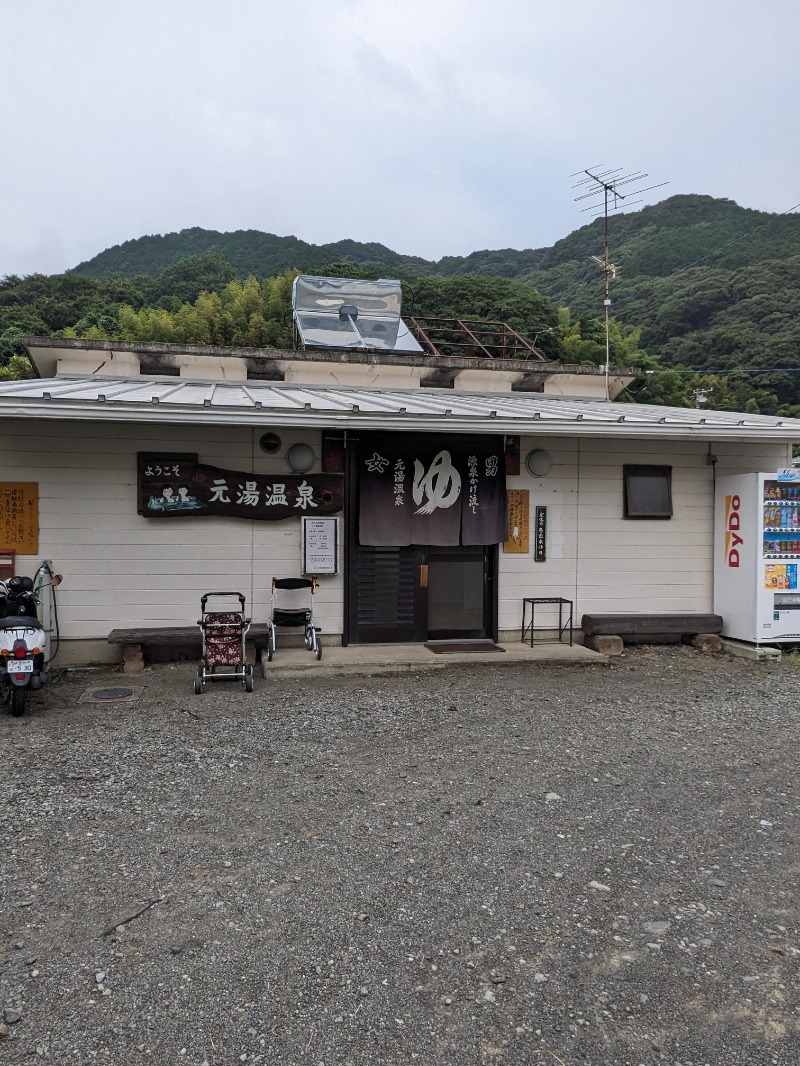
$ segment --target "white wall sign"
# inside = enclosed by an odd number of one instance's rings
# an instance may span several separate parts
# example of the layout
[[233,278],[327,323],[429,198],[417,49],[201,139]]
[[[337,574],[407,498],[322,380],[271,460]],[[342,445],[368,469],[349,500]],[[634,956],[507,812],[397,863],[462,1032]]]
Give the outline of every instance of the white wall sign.
[[307,575],[334,575],[338,573],[338,518],[310,518],[302,517],[302,537],[303,551],[302,574]]

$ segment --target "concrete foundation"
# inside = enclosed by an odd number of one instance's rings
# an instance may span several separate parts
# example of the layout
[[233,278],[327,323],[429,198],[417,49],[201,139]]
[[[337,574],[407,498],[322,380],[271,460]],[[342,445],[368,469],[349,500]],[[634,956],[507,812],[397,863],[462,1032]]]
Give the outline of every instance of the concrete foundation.
[[753,644],[722,637],[721,642],[723,651],[736,656],[758,661],[775,662],[780,661],[782,654],[781,650],[777,648]]
[[624,644],[621,637],[613,635],[598,635],[592,636],[584,637],[584,646],[598,653],[608,656],[618,656],[622,654],[624,649]]

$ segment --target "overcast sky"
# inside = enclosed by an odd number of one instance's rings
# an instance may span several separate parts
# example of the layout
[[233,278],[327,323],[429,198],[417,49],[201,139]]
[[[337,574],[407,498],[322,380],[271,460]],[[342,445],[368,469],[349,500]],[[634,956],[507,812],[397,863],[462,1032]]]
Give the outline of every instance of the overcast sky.
[[224,231],[254,228],[319,244],[349,238],[432,259],[489,248],[546,247],[592,219],[574,201],[573,172],[597,166],[649,174],[643,184],[670,183],[644,196],[648,204],[682,192],[730,198],[747,207],[782,213],[800,203],[800,141],[797,128],[800,10],[796,0],[670,0],[313,0],[136,0],[6,0],[0,24],[2,151],[0,158],[0,275],[61,272],[124,240],[196,226]]

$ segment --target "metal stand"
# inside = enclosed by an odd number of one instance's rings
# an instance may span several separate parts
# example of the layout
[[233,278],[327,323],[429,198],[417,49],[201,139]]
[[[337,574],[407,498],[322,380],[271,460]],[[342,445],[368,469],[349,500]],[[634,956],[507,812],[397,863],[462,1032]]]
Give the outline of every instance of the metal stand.
[[[548,642],[548,638],[540,638],[534,639],[535,625],[535,609],[537,605],[557,604],[559,613],[558,626],[558,643],[564,642],[564,635],[568,630],[569,636],[569,645],[573,646],[573,601],[560,597],[531,597],[523,599],[521,642],[525,642],[527,637],[532,648],[535,643],[543,643]],[[530,604],[530,620],[526,622],[527,608]],[[538,629],[544,629],[548,627],[540,625]]]

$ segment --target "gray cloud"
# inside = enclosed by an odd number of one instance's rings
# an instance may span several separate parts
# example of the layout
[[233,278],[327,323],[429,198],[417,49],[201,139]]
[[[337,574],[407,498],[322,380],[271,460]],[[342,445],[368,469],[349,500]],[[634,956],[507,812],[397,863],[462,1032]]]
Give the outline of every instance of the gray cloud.
[[800,201],[794,109],[798,91],[794,47],[800,27],[800,9],[786,0],[756,7],[738,0],[675,1],[668,6],[613,0],[601,6],[581,0],[555,5],[536,0],[312,0],[302,5],[144,0],[132,6],[89,0],[29,0],[5,13],[0,55],[7,87],[0,99],[5,161],[0,173],[0,274],[59,271],[129,238],[195,226],[226,230],[254,227],[319,243],[350,237],[433,258],[485,248],[546,246],[588,221],[571,198],[570,173],[596,163],[649,172],[652,181],[670,181],[649,200],[680,192],[727,196],[749,207],[782,212]]

